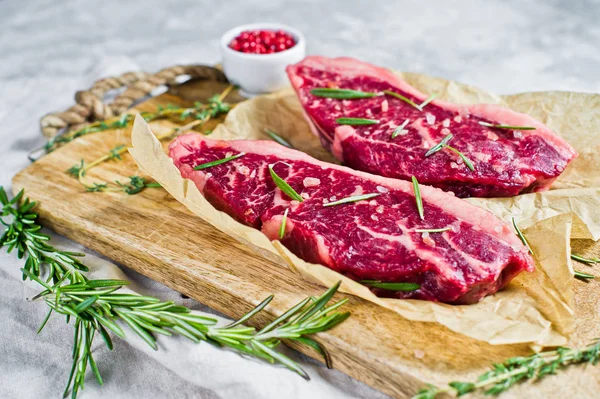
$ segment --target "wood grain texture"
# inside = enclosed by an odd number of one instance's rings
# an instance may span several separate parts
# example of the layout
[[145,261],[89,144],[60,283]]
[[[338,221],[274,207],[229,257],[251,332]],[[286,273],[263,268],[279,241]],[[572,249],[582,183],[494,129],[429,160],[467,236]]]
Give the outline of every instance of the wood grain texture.
[[[251,250],[196,217],[161,189],[147,189],[137,195],[129,196],[123,193],[89,193],[73,178],[63,171],[82,160],[91,161],[105,154],[117,144],[128,144],[129,129],[98,133],[80,138],[46,156],[18,174],[13,180],[13,191],[25,189],[28,196],[39,202],[38,211],[44,225],[114,260],[201,302],[231,317],[239,317],[270,294],[275,294],[275,300],[253,322],[258,326],[263,325],[306,296],[322,292],[324,288],[303,281],[283,266],[259,257]],[[407,321],[394,313],[358,298],[351,298],[345,308],[353,314],[346,322],[329,332],[318,334],[316,338],[327,347],[332,356],[334,367],[394,397],[408,398],[427,383],[442,385],[454,380],[471,380],[492,364],[513,356],[530,354],[526,345],[495,346],[473,340],[435,324]],[[548,378],[543,383],[527,384],[515,388],[502,397],[509,398],[526,397],[530,398],[565,397],[592,398],[600,391],[600,367],[583,369],[579,367]],[[582,345],[600,334],[600,281],[576,284],[577,330],[571,339],[573,345]],[[136,109],[149,111],[169,103],[183,105],[206,98],[223,88],[220,84],[195,81],[138,105]],[[91,182],[105,180],[124,180],[140,172],[132,159],[126,154],[121,161],[113,160],[91,170],[85,180]],[[600,254],[600,248],[591,241],[575,241],[574,248],[581,254]],[[165,131],[177,125],[167,120],[151,123],[155,131]],[[593,274],[598,271],[585,266],[577,267]],[[319,357],[303,348],[296,348],[314,357]]]

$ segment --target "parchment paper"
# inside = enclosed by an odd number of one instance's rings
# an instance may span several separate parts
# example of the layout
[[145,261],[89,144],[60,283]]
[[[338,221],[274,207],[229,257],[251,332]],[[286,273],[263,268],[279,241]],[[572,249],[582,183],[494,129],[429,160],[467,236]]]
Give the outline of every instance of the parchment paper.
[[[458,333],[493,344],[529,343],[535,348],[565,344],[574,327],[572,286],[573,271],[570,261],[570,242],[572,225],[576,225],[577,237],[599,239],[600,235],[600,177],[597,169],[600,164],[600,139],[588,133],[600,131],[600,116],[597,111],[589,111],[587,106],[591,101],[590,109],[600,109],[600,96],[574,93],[529,93],[504,97],[496,96],[473,87],[422,75],[405,73],[402,77],[424,93],[436,92],[443,99],[458,103],[495,103],[528,113],[547,124],[564,137],[582,155],[571,164],[549,192],[531,194],[505,199],[474,199],[470,201],[489,210],[507,222],[514,216],[524,232],[535,254],[536,272],[521,274],[503,290],[473,305],[456,306],[424,301],[377,298],[365,287],[323,266],[304,262],[276,241],[271,242],[259,231],[239,223],[227,215],[214,209],[202,196],[192,182],[183,179],[142,118],[137,117],[132,133],[133,147],[130,152],[140,167],[194,213],[226,233],[249,245],[263,256],[287,266],[309,281],[328,286],[342,280],[341,291],[355,295],[392,310],[407,319],[439,323]],[[241,102],[210,137],[217,139],[269,139],[263,129],[270,128],[290,141],[296,148],[324,161],[337,162],[320,144],[304,120],[299,102],[291,89]]]

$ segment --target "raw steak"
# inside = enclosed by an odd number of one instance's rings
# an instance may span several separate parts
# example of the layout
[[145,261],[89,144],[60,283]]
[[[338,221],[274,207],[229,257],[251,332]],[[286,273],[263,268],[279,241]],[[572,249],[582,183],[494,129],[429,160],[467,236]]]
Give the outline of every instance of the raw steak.
[[[355,280],[378,280],[386,282],[411,282],[420,284],[421,288],[410,293],[373,289],[378,295],[402,298],[413,298],[452,303],[472,303],[500,289],[522,270],[533,271],[533,262],[526,249],[508,226],[488,212],[433,187],[421,186],[424,220],[419,215],[411,183],[355,171],[348,168],[318,161],[301,152],[289,149],[269,141],[215,141],[196,133],[178,137],[170,146],[170,156],[184,178],[191,179],[210,203],[243,223],[260,229],[272,240],[278,239],[284,212],[289,209],[282,243],[300,258],[310,262],[322,264]],[[269,166],[303,198],[302,202],[292,200],[275,185],[269,171]],[[347,197],[371,193],[379,195],[367,200],[331,206],[324,205]],[[238,158],[201,170],[193,170],[196,166],[240,154],[246,153]],[[450,228],[442,232],[416,232],[416,229]]]
[[[337,99],[317,97],[310,92],[316,88],[338,88],[380,93],[385,90],[400,94],[420,106],[428,96],[421,93],[388,70],[349,58],[329,58],[313,56],[287,68],[288,75],[304,108],[305,115],[314,133],[320,137],[324,146],[346,165],[352,168],[383,176],[408,180],[414,175],[420,182],[453,192],[460,197],[499,197],[546,190],[577,154],[568,144],[542,124],[530,117],[496,105],[461,105],[435,100],[419,109],[402,100],[388,94],[359,99]],[[425,153],[450,133],[454,135],[449,144],[464,154],[474,167],[472,172],[458,154],[446,148],[426,158]],[[380,121],[374,125],[360,126],[339,125],[335,120],[341,117],[365,118]],[[503,125],[535,127],[535,130],[515,130],[482,126],[479,122]],[[393,139],[395,129],[408,119],[407,126]]]

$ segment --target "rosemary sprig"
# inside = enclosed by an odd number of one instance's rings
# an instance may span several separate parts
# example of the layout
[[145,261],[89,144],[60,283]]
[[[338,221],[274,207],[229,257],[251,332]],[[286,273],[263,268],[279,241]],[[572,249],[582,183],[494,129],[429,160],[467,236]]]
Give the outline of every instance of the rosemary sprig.
[[271,177],[274,182],[279,189],[289,197],[294,200],[301,202],[303,202],[303,199],[287,182],[277,175],[273,168],[273,165],[269,165],[269,169]]
[[511,358],[502,363],[493,365],[491,370],[479,376],[475,382],[451,382],[448,387],[440,388],[430,385],[416,394],[412,399],[434,399],[439,395],[446,393],[453,393],[458,397],[469,393],[483,390],[485,395],[498,395],[506,391],[515,385],[530,380],[540,380],[549,375],[555,374],[557,370],[563,369],[571,365],[586,364],[596,365],[600,360],[600,339],[594,339],[591,344],[582,349],[574,349],[562,347],[552,351],[547,351],[524,357],[517,357]]
[[445,148],[449,149],[458,155],[462,159],[465,164],[471,171],[475,170],[474,166],[472,163],[462,152],[448,144],[451,139],[453,138],[453,134],[450,133],[444,137],[440,142],[431,148],[426,152],[425,157],[428,157],[436,153]]
[[284,212],[279,231],[279,239],[281,240],[284,238],[286,230],[287,218],[289,212],[289,208],[286,208],[285,212]]
[[264,130],[267,135],[268,135],[275,141],[281,145],[285,146],[285,147],[293,149],[294,148],[291,143],[290,143],[285,139],[273,131],[269,129],[265,128]]
[[446,227],[444,228],[425,229],[415,229],[414,231],[418,233],[436,233],[448,231],[452,229],[451,227]]
[[323,204],[324,207],[328,207],[351,203],[369,199],[379,196],[382,193],[370,193],[366,194],[353,196],[350,196],[336,201]]
[[[221,346],[229,347],[239,352],[274,363],[279,363],[307,378],[307,374],[291,359],[276,350],[283,338],[309,346],[323,355],[327,364],[332,365],[325,349],[309,335],[331,329],[349,317],[349,312],[338,312],[339,308],[346,303],[346,299],[327,305],[340,286],[339,282],[317,298],[309,297],[287,311],[260,331],[241,325],[267,306],[272,299],[272,295],[237,321],[222,327],[217,326],[214,319],[194,314],[188,308],[148,296],[126,293],[119,291],[129,282],[121,280],[89,280],[81,273],[88,269],[76,258],[83,255],[59,250],[47,244],[48,236],[39,233],[41,226],[36,222],[37,214],[31,212],[36,203],[23,198],[23,190],[10,202],[4,189],[0,186],[0,200],[3,209],[0,220],[5,227],[0,243],[10,251],[17,247],[19,258],[27,257],[22,272],[24,277],[38,283],[44,290],[33,299],[42,299],[50,310],[38,331],[42,330],[52,313],[65,315],[68,323],[73,320],[74,332],[73,363],[68,379],[65,396],[70,392],[73,399],[83,389],[86,372],[89,367],[99,383],[103,382],[91,350],[94,337],[98,332],[109,349],[113,348],[110,332],[121,338],[126,338],[125,332],[118,322],[127,326],[150,346],[156,350],[156,335],[181,335],[195,342],[205,341]],[[44,272],[49,276],[45,280],[41,277]]]
[[535,255],[534,254],[525,237],[519,228],[516,222],[514,216],[512,219],[512,223],[517,235],[522,242],[527,248],[530,254],[533,255]]
[[437,93],[433,93],[420,104],[419,105],[420,110],[423,110],[425,106],[432,102],[437,96]]
[[[220,115],[228,112],[233,106],[224,102],[225,97],[231,92],[234,86],[230,85],[220,94],[209,98],[207,103],[195,102],[194,107],[184,108],[170,104],[165,107],[158,107],[155,112],[142,112],[141,114],[147,122],[162,119],[175,117],[179,120],[184,120],[190,118],[198,120],[202,123]],[[133,123],[134,115],[130,114],[122,114],[120,116],[103,121],[94,122],[83,128],[75,131],[70,131],[63,134],[59,135],[48,141],[44,147],[45,152],[48,153],[65,144],[77,138],[87,135],[108,130],[125,128]]]
[[425,157],[428,157],[443,149],[453,137],[453,134],[450,133],[444,137],[439,143],[432,147],[426,152]]
[[574,277],[580,280],[585,281],[595,279],[595,276],[590,274],[575,270],[574,271]]
[[424,210],[420,189],[419,184],[415,176],[412,176],[413,189],[418,212],[419,216],[423,221],[424,218]]
[[192,169],[197,170],[201,170],[205,169],[226,163],[227,162],[237,159],[247,154],[243,152],[238,153],[238,154],[213,161],[204,163],[196,166]]
[[391,91],[387,90],[383,90],[383,93],[394,97],[401,100],[415,108],[420,111],[422,111],[421,107],[417,104],[408,98],[398,93]]
[[483,126],[501,129],[518,130],[536,130],[536,128],[535,127],[525,126],[515,126],[498,124],[494,124],[487,122],[483,121],[479,121],[478,123]]
[[376,280],[361,280],[360,283],[375,288],[383,289],[393,291],[409,292],[417,290],[420,288],[420,284],[403,282],[383,282]]
[[472,163],[462,152],[455,148],[449,145],[446,145],[446,149],[447,148],[457,154],[463,161],[468,168],[472,171],[476,170],[475,169],[473,164]]
[[578,255],[572,253],[570,256],[574,260],[587,265],[594,265],[598,263],[600,263],[600,259],[598,258],[586,258],[582,256]]
[[399,135],[403,132],[405,127],[407,126],[410,121],[409,119],[405,119],[405,121],[394,130],[391,136],[392,139],[396,138]]
[[[0,187],[0,202],[2,209],[0,216],[0,222],[4,227],[4,232],[0,239],[0,247],[6,247],[8,254],[16,249],[18,258],[21,259],[27,256],[23,269],[34,276],[39,277],[42,272],[42,265],[47,265],[48,269],[46,281],[55,283],[60,281],[68,275],[72,279],[83,282],[86,278],[80,273],[88,271],[87,267],[81,263],[79,259],[83,254],[74,252],[60,251],[47,244],[51,237],[41,232],[41,226],[35,222],[38,215],[32,210],[37,203],[23,198],[25,193],[22,189],[10,202],[3,187]],[[27,279],[27,274],[23,273],[23,279]]]
[[357,90],[346,89],[330,88],[315,88],[310,91],[310,93],[318,97],[340,99],[355,99],[370,98],[382,95],[382,93],[372,92],[365,92]]
[[343,125],[359,126],[360,125],[370,125],[379,124],[380,122],[379,120],[363,118],[358,118],[342,117],[336,119],[336,123]]

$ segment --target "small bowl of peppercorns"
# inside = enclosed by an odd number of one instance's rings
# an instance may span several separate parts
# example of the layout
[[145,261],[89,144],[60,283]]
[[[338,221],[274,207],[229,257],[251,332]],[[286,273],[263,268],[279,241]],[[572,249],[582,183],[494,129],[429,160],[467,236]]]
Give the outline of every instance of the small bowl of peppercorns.
[[301,61],[305,56],[305,39],[301,32],[291,27],[274,23],[255,23],[241,26],[231,29],[221,37],[221,50],[224,72],[229,80],[240,87],[240,93],[247,97],[270,92],[289,86],[289,82],[285,70],[286,66]]

